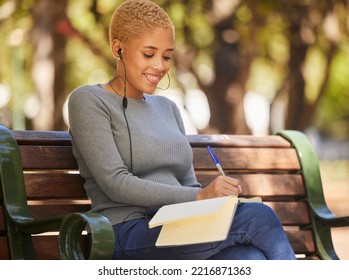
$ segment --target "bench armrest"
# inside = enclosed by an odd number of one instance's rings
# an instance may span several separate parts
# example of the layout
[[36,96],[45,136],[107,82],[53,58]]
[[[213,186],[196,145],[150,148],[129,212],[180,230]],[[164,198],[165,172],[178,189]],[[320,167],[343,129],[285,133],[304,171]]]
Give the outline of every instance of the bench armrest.
[[349,217],[337,217],[327,206],[324,196],[318,158],[312,144],[306,136],[305,134],[299,131],[285,130],[276,133],[290,142],[292,146],[296,149],[301,167],[301,172],[306,189],[310,210],[310,214],[313,218],[312,227],[314,231],[314,236],[316,240],[317,250],[321,259],[339,259],[334,249],[331,234],[331,227],[340,227],[349,226]]
[[30,219],[29,217],[21,216],[23,217],[16,215],[17,216],[12,215],[7,217],[10,219],[12,223],[16,226],[16,228],[25,233],[33,234],[37,234],[58,230],[63,220],[62,216],[46,218],[38,220],[36,219]]
[[114,233],[112,225],[107,218],[99,214],[90,212],[84,213],[76,213],[68,214],[63,221],[60,229],[59,238],[59,246],[60,254],[63,259],[86,259],[85,255],[80,245],[80,241],[85,228],[89,233],[90,241],[90,246],[87,260],[88,259],[100,259],[102,260],[111,259],[114,251]]
[[319,219],[321,220],[321,224],[326,227],[349,227],[349,216],[344,216],[338,217],[331,213],[333,215],[329,215],[326,217],[323,216]]
[[[38,220],[30,219],[26,217],[15,216],[9,217],[17,229],[13,231],[21,230],[20,231],[26,234],[38,234],[53,231],[59,231],[59,250],[61,258],[67,260],[81,260],[85,259],[102,260],[111,259],[114,251],[114,233],[112,225],[107,218],[99,214],[90,212],[84,213],[74,213],[64,216],[60,216]],[[80,243],[85,228],[89,231],[90,245],[89,251],[86,256],[85,251],[81,248]],[[17,239],[17,235],[12,234],[13,242],[19,242],[24,235],[20,234]],[[22,252],[14,250],[14,256],[22,256]]]
[[302,132],[296,131],[288,131],[286,130],[277,132],[277,134],[283,137],[289,141],[293,147],[297,150],[298,156],[301,166],[302,174],[308,195],[308,201],[312,211],[315,216],[319,219],[328,224],[332,224],[339,227],[342,223],[347,224],[348,217],[337,217],[328,207],[325,200],[324,196],[322,183],[318,159],[315,151],[311,143],[308,139]]

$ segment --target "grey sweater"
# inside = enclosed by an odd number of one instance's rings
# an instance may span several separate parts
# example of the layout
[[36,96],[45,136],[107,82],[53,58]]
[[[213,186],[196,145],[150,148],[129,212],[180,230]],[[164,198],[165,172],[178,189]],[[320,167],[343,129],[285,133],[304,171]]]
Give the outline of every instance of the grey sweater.
[[200,189],[200,185],[196,179],[192,164],[192,151],[185,135],[184,126],[178,109],[174,103],[165,97],[144,94],[145,98],[141,100],[128,98],[128,106],[125,111],[130,129],[132,148],[133,173],[130,172],[131,159],[129,137],[122,106],[122,97],[108,92],[99,85],[88,85],[75,89],[70,96],[68,105],[69,113],[70,135],[72,136],[73,152],[79,166],[80,173],[85,180],[84,186],[92,205],[92,211],[98,212],[106,216],[113,224],[144,216],[147,208],[194,200]]

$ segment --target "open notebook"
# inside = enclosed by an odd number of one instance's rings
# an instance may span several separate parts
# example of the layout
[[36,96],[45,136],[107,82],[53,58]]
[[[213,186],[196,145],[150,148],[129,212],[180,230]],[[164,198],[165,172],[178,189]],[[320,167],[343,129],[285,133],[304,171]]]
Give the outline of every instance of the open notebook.
[[259,197],[248,199],[232,196],[222,197],[188,202],[168,205],[161,207],[158,212],[154,216],[149,223],[150,228],[158,226],[162,226],[161,230],[156,243],[157,247],[166,246],[172,246],[193,244],[225,240],[229,230],[237,207],[239,203],[254,202],[262,202]]

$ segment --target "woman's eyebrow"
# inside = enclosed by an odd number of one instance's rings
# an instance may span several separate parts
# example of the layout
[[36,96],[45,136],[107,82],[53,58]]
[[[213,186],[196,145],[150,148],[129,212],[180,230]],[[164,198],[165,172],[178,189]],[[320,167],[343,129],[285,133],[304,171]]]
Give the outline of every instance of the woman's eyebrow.
[[[157,50],[158,50],[158,48],[154,46],[146,46],[142,48],[146,49]],[[174,48],[169,48],[165,51],[169,51],[173,52],[174,50]]]

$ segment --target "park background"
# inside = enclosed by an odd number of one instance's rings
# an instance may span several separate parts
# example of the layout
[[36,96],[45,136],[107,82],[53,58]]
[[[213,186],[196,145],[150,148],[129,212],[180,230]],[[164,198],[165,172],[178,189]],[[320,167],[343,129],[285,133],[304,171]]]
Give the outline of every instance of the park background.
[[[175,101],[180,108],[188,134],[202,133],[249,134],[271,134],[278,129],[297,129],[307,134],[318,154],[326,199],[331,210],[338,215],[349,215],[349,0],[340,0],[156,0],[170,14],[176,27],[176,50],[173,56],[173,67],[170,73],[171,84],[169,90],[159,90],[155,93],[164,95]],[[0,0],[0,123],[12,129],[67,130],[68,126],[66,105],[70,92],[79,85],[108,82],[116,67],[108,45],[108,24],[115,7],[124,1],[96,0]],[[333,230],[334,244],[339,256],[344,259],[349,259],[349,228]],[[166,88],[168,84],[166,77],[159,87]]]

